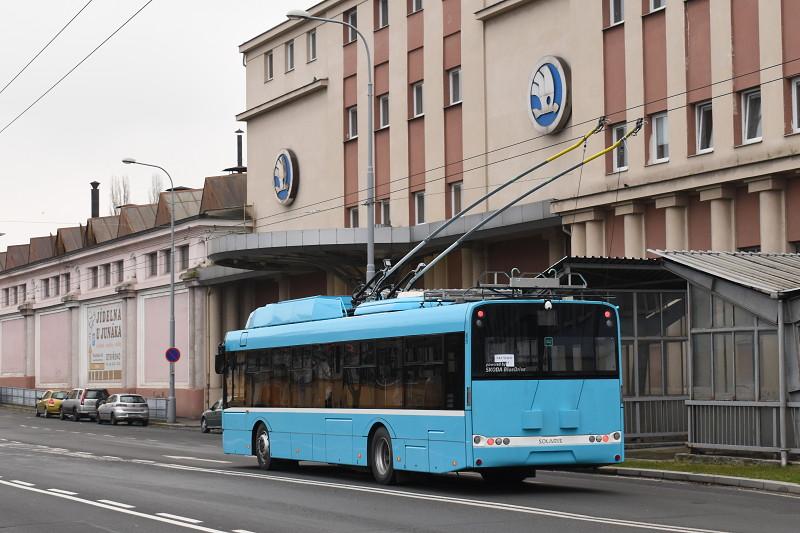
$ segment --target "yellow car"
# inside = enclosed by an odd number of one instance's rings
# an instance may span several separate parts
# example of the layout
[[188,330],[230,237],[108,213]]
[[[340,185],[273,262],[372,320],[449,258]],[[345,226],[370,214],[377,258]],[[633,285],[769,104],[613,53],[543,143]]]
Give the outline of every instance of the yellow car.
[[47,418],[51,415],[58,415],[61,407],[62,401],[67,398],[69,392],[63,391],[57,391],[47,390],[36,403],[36,409],[35,413],[37,417],[42,416]]

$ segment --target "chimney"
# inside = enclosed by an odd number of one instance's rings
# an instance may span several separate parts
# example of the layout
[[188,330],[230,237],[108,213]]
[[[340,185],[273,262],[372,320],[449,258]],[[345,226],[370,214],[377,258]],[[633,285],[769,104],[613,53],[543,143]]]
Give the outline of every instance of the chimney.
[[242,167],[243,157],[242,136],[244,132],[240,128],[235,132],[237,136],[237,166],[241,168]]
[[91,195],[91,218],[95,218],[99,217],[99,188],[100,182],[94,181],[89,184],[92,186]]

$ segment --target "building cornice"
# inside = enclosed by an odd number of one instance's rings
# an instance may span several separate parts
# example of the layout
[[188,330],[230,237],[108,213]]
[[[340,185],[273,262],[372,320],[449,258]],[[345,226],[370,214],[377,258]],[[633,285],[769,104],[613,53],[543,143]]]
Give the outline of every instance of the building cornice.
[[310,83],[256,106],[237,115],[236,119],[240,121],[247,121],[258,116],[272,111],[321,90],[325,90],[328,85],[328,78],[315,79]]
[[479,10],[474,13],[476,19],[483,22],[504,14],[531,2],[535,0],[499,0],[486,7]]

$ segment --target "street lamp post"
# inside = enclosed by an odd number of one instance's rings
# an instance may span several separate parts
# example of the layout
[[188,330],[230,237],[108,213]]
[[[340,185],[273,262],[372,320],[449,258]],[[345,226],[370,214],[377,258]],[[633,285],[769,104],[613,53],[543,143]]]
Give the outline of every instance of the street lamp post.
[[[139,162],[132,158],[126,158],[121,161],[125,164],[133,164],[155,168],[161,170],[168,177],[170,184],[170,237],[171,237],[169,265],[170,277],[170,304],[169,327],[169,347],[175,347],[175,276],[174,272],[175,268],[175,190],[174,183],[169,173],[162,167],[157,165]],[[175,363],[170,361],[169,366],[169,390],[167,402],[167,423],[176,423],[175,380]]]
[[355,31],[361,40],[365,48],[368,68],[367,103],[367,121],[368,125],[367,148],[367,199],[366,203],[368,208],[367,219],[368,228],[367,249],[366,282],[371,280],[375,272],[374,251],[375,229],[375,221],[374,204],[375,200],[374,159],[373,88],[373,71],[371,51],[367,40],[357,27],[344,21],[335,19],[313,16],[306,10],[292,10],[287,13],[289,19],[312,20],[343,25]]

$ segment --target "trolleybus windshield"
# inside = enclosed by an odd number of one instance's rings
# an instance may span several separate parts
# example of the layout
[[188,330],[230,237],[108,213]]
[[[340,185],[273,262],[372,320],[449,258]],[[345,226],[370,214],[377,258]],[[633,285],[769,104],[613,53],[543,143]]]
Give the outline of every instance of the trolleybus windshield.
[[551,379],[618,378],[617,334],[616,313],[608,306],[599,304],[555,303],[549,311],[542,305],[511,303],[486,305],[474,309],[472,317],[472,373],[474,379]]

